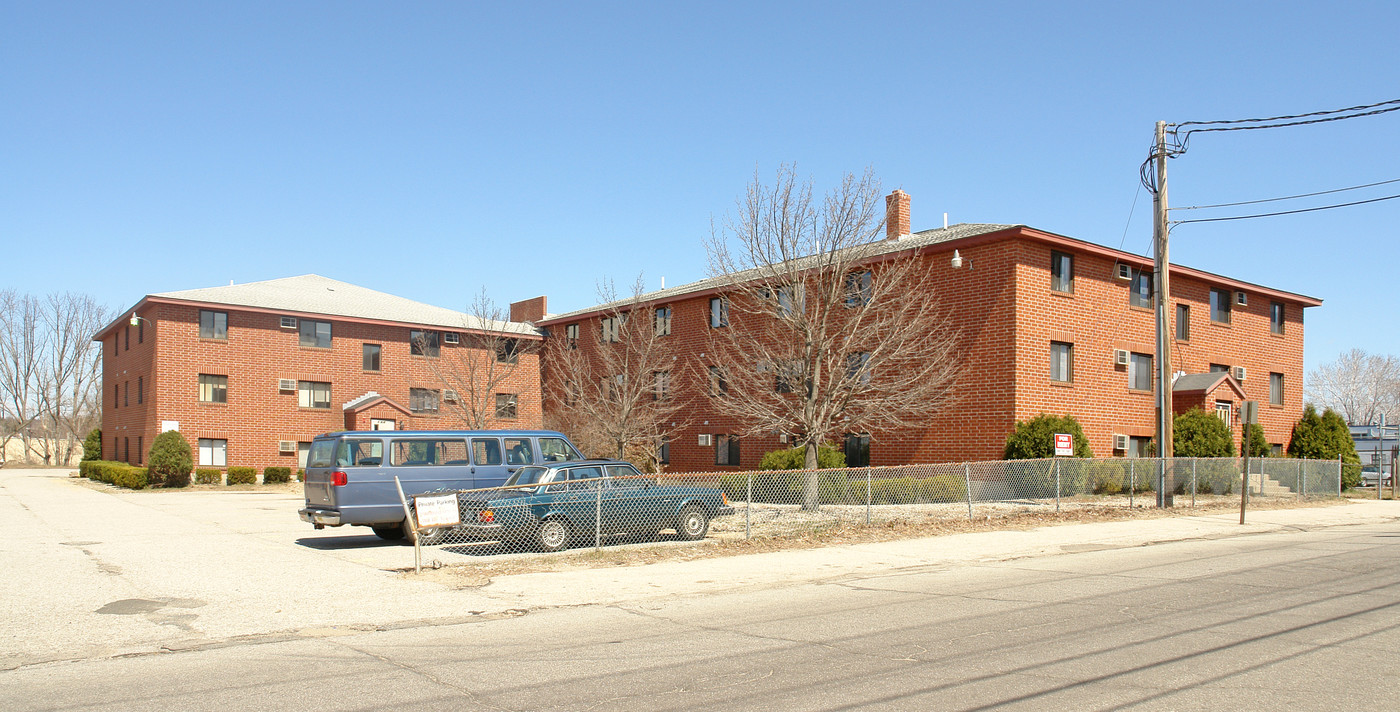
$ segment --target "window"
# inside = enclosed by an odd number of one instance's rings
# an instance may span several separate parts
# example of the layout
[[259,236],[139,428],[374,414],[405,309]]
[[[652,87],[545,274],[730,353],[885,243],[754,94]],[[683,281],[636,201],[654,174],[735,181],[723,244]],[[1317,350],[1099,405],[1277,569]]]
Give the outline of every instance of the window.
[[653,400],[664,400],[668,398],[670,394],[671,375],[669,371],[658,371],[653,373],[654,377]]
[[782,393],[792,393],[794,389],[794,384],[797,380],[792,366],[787,364],[779,364],[775,369],[775,392]]
[[144,341],[144,326],[145,320],[143,319],[138,321],[138,344],[143,343]]
[[1056,251],[1051,251],[1051,287],[1054,292],[1073,293],[1073,257],[1069,254]]
[[601,341],[609,343],[621,341],[622,316],[614,316],[601,318]]
[[1270,373],[1270,385],[1269,404],[1279,406],[1284,405],[1284,375],[1281,373]]
[[199,338],[210,339],[227,339],[227,313],[207,310],[200,310],[200,319]]
[[1210,297],[1211,315],[1211,322],[1226,324],[1230,323],[1231,303],[1232,291],[1220,289],[1211,289]]
[[227,403],[227,376],[220,375],[198,374],[199,402],[222,403]]
[[138,436],[137,441],[136,465],[142,464],[143,448],[143,436]]
[[657,308],[654,313],[654,332],[656,336],[665,336],[671,334],[672,309],[668,306]]
[[331,384],[327,382],[298,381],[298,407],[326,409],[330,408],[331,402]]
[[417,388],[410,388],[410,411],[414,413],[437,413],[439,408],[439,393],[437,390]]
[[1153,441],[1151,437],[1140,437],[1134,436],[1129,438],[1129,444],[1128,448],[1125,452],[1125,457],[1148,457],[1152,456],[1153,450]]
[[420,356],[435,357],[440,357],[440,334],[435,331],[411,330],[410,335],[411,354]]
[[302,319],[299,326],[299,345],[305,347],[330,348],[332,344],[331,323],[323,321],[313,321]]
[[499,393],[495,395],[496,405],[496,417],[499,419],[513,419],[517,418],[518,408],[518,394],[513,394]]
[[381,370],[381,355],[382,347],[378,344],[364,344],[362,347],[362,369],[365,371],[372,371],[376,372]]
[[[466,441],[461,439],[421,439],[405,440],[401,439],[392,441],[391,445],[392,463],[396,466],[467,465],[468,461]],[[368,463],[361,458],[359,463],[379,465],[382,460]],[[496,446],[496,452],[499,457],[499,444],[494,440],[490,442]],[[499,464],[499,458],[494,464]]]
[[138,386],[137,403],[139,404],[143,403],[144,387],[144,377],[139,375],[138,380]]
[[870,383],[871,375],[869,364],[870,353],[866,352],[858,352],[847,355],[847,377],[854,380],[863,385]]
[[729,389],[728,384],[723,369],[717,366],[709,366],[710,384],[711,396],[727,396]]
[[781,318],[787,318],[802,313],[804,298],[801,286],[789,284],[779,287],[771,292],[767,289],[762,290],[765,298],[773,301],[776,315]]
[[124,452],[123,457],[123,461],[129,463],[131,462],[130,449],[130,441],[129,437],[123,437],[123,448]]
[[565,440],[561,438],[541,437],[538,441],[542,459],[547,462],[578,460],[585,458]]
[[129,406],[130,397],[130,385],[129,381],[125,381],[123,385],[124,385],[123,394],[123,407]]
[[579,336],[579,323],[565,325],[565,334],[566,344],[568,349],[576,349]]
[[710,299],[710,328],[717,328],[727,327],[729,323],[727,300],[721,297],[715,297]]
[[1224,422],[1227,427],[1232,427],[1232,403],[1229,401],[1216,401],[1215,406],[1215,414]]
[[1279,302],[1271,302],[1270,311],[1270,323],[1271,333],[1276,334],[1284,334],[1284,329],[1285,308],[1283,303]]
[[1129,389],[1146,391],[1152,389],[1152,366],[1153,356],[1145,354],[1134,353],[1130,354],[1129,374]]
[[198,440],[199,462],[200,466],[224,467],[227,463],[226,457],[227,439],[206,439],[202,438]]
[[343,439],[338,441],[332,440],[323,440],[314,442],[308,459],[310,467],[353,467],[357,466],[378,467],[384,463],[383,442],[377,439]]
[[1284,456],[1283,444],[1275,443],[1270,445],[1270,457],[1280,458]]
[[506,465],[532,465],[534,459],[530,440],[525,438],[504,438]]
[[129,324],[124,327],[124,350],[129,350],[130,344],[130,326]]
[[291,329],[297,328],[297,321],[296,317],[286,316],[280,316],[279,326],[282,328]]
[[863,271],[847,274],[845,282],[846,296],[845,305],[852,308],[862,306],[869,303],[873,296],[873,279],[871,271]]
[[1189,306],[1184,304],[1177,304],[1176,311],[1175,339],[1181,341],[1189,341]]
[[500,465],[502,461],[502,454],[500,441],[494,438],[474,438],[471,442],[472,460],[473,464],[480,466]]
[[664,439],[660,441],[658,451],[658,459],[660,464],[670,464],[670,442]]
[[1150,308],[1153,306],[1153,274],[1147,270],[1133,269],[1130,293],[1130,306]]
[[498,363],[511,364],[517,364],[520,350],[520,343],[518,339],[508,338],[500,341],[497,347],[496,354],[496,360]]
[[1073,382],[1073,344],[1052,341],[1050,345],[1050,376],[1052,381],[1063,382]]
[[1209,373],[1230,373],[1230,368],[1228,365],[1213,363],[1209,364]]
[[119,404],[120,400],[120,384],[113,383],[113,408],[117,408]]
[[717,435],[716,440],[715,465],[740,465],[740,443],[738,437],[727,435]]
[[869,434],[845,434],[844,450],[847,467],[869,467],[869,446],[870,438]]

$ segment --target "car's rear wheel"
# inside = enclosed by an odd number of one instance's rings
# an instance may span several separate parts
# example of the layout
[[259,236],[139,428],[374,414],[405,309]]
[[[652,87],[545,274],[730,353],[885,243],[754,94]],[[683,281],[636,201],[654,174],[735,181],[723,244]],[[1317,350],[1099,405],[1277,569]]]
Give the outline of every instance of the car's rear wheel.
[[406,532],[403,523],[372,527],[373,532],[380,538],[387,541],[394,541],[404,539]]
[[536,533],[535,542],[542,551],[549,552],[557,552],[567,547],[571,536],[567,523],[561,518],[551,518],[541,522]]
[[698,540],[704,538],[708,531],[709,517],[703,509],[694,505],[687,505],[679,514],[675,528],[680,538],[684,540]]

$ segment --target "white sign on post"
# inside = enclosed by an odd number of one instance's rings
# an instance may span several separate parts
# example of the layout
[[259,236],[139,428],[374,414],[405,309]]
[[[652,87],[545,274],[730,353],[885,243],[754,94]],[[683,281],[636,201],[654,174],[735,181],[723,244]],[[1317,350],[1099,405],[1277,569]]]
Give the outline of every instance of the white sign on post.
[[457,494],[446,494],[448,495],[414,496],[415,510],[419,528],[436,527],[451,527],[460,523],[460,514],[457,504]]
[[1054,456],[1073,456],[1073,439],[1072,434],[1064,433],[1057,433],[1053,435],[1054,443]]

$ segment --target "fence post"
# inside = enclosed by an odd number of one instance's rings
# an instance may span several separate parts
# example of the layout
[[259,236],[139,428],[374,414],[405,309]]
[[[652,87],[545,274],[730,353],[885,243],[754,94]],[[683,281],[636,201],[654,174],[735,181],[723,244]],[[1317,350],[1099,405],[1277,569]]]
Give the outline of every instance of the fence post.
[[414,547],[415,573],[421,573],[421,549],[415,521],[399,477],[394,477],[396,487],[405,515],[405,528],[412,540]]
[[964,462],[965,490],[968,508],[969,521],[973,520],[972,492],[970,482],[970,466],[968,462]]
[[601,495],[603,488],[603,481],[600,477],[596,483],[595,512],[595,551],[600,551],[601,547]]
[[1197,460],[1192,457],[1192,492],[1191,507],[1196,508],[1196,497],[1198,488],[1197,471]]
[[1055,496],[1056,502],[1056,512],[1058,513],[1060,510],[1061,482],[1060,471],[1060,461],[1056,457],[1055,462],[1056,494]]
[[1337,460],[1338,466],[1337,474],[1338,476],[1338,489],[1337,487],[1338,498],[1341,499],[1343,487],[1342,480],[1342,476],[1343,472],[1342,467],[1343,462],[1342,457],[1339,453]]
[[753,474],[751,470],[746,473],[746,486],[747,490],[746,497],[745,520],[745,537],[747,541],[751,538],[751,513],[753,502]]
[[1129,500],[1130,508],[1134,508],[1135,474],[1135,458],[1130,458],[1130,471],[1129,494]]
[[871,523],[871,512],[872,490],[872,471],[868,466],[866,469],[867,490],[866,495],[866,524],[868,528]]
[[1306,470],[1302,465],[1302,461],[1300,460],[1297,468],[1298,472],[1295,478],[1295,482],[1299,483],[1299,498],[1300,500],[1305,498],[1306,488]]

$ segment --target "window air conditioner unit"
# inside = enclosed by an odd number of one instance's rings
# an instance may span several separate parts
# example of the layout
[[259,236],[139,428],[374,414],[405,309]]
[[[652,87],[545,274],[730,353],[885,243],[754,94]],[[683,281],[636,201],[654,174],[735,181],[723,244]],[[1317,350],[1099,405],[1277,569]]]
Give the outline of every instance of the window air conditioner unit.
[[1236,366],[1233,370],[1235,379],[1239,381],[1245,381],[1247,373],[1246,367],[1240,366]]
[[297,450],[297,445],[296,441],[284,441],[286,440],[278,442],[279,453],[286,454],[294,454]]
[[1129,447],[1130,441],[1129,436],[1125,434],[1114,434],[1113,437],[1114,450],[1121,451],[1127,451]]
[[294,379],[278,379],[278,387],[279,391],[293,391],[297,390],[297,381]]
[[698,445],[704,447],[710,446],[712,443],[712,436],[709,434],[699,434],[698,437]]
[[1235,295],[1236,297],[1235,301],[1238,306],[1248,306],[1248,301],[1247,294],[1244,292],[1236,292]]
[[450,402],[458,402],[458,394],[455,390],[449,389],[444,391],[443,397],[445,401]]
[[1116,265],[1116,278],[1121,280],[1128,281],[1132,279],[1132,269],[1130,265],[1120,263]]
[[789,443],[789,435],[785,433],[779,433],[779,441],[781,444],[785,444]]
[[443,334],[443,339],[444,343],[451,344],[459,344],[459,337],[458,333],[454,332],[447,332]]
[[280,328],[293,329],[297,328],[297,320],[295,317],[283,316],[280,319]]
[[1129,351],[1125,349],[1116,349],[1114,353],[1114,361],[1116,365],[1125,366],[1129,364]]

